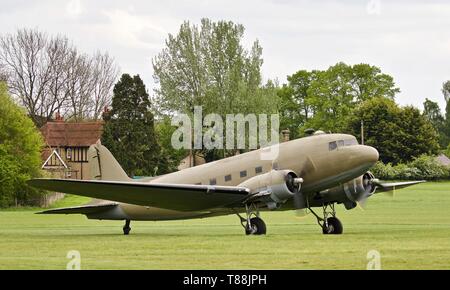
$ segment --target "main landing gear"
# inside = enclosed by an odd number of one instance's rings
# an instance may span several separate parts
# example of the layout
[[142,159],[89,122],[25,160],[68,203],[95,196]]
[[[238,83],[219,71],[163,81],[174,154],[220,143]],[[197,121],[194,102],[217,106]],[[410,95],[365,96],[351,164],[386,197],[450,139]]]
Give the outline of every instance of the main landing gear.
[[329,204],[325,204],[322,206],[323,210],[323,218],[319,216],[310,208],[309,209],[314,215],[317,219],[318,224],[321,226],[323,234],[342,234],[343,232],[343,226],[339,219],[336,216],[335,205],[336,204],[333,203]]
[[129,235],[129,234],[131,230],[130,224],[130,220],[126,220],[125,224],[123,228],[123,231],[124,235]]
[[246,218],[244,218],[238,213],[236,213],[240,219],[241,223],[245,230],[245,234],[248,235],[265,235],[266,233],[266,226],[264,222],[259,216],[259,212],[258,207],[253,204],[249,204],[251,205],[246,205]]

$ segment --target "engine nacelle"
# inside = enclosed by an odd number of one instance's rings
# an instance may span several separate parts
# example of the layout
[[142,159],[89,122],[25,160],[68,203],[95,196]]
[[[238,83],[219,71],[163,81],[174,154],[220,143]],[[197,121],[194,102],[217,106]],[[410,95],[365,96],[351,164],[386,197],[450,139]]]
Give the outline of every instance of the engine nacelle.
[[358,200],[366,194],[370,195],[375,192],[376,188],[370,181],[376,178],[374,176],[371,172],[366,172],[365,174],[352,180],[340,185],[321,192],[324,198],[328,201],[334,201],[343,202],[347,209],[353,208]]
[[[264,174],[253,177],[243,182],[239,186],[250,188],[254,192],[266,192],[270,193],[270,198],[273,203],[278,204],[286,202],[290,198],[294,195],[296,191],[300,189],[301,181],[293,171],[287,170],[273,170]],[[273,207],[268,204],[269,208]]]

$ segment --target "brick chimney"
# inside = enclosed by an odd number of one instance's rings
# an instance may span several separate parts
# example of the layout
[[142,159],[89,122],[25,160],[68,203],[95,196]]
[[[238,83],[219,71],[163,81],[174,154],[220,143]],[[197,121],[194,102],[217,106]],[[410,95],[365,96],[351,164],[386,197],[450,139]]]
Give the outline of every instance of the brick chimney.
[[57,112],[56,113],[55,118],[55,122],[64,122],[64,118],[61,116],[59,111]]
[[282,135],[282,142],[286,142],[290,140],[290,130],[288,129],[283,130],[281,131]]

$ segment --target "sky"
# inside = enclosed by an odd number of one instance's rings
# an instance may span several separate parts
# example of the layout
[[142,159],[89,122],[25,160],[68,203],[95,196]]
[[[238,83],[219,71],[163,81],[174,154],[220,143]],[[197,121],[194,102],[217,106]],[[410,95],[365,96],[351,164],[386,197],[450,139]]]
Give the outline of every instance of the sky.
[[279,83],[286,83],[286,76],[301,70],[324,69],[341,61],[349,64],[366,63],[380,67],[383,72],[391,75],[401,90],[396,99],[401,105],[413,105],[422,109],[425,98],[437,101],[444,110],[445,101],[441,92],[442,83],[450,78],[450,0],[419,1],[415,0],[344,0],[340,1],[322,0],[311,1],[303,0],[248,0],[244,1],[224,0],[151,1],[145,0],[0,0],[0,34],[11,33],[20,28],[37,28],[50,34],[66,34],[80,50],[87,53],[106,51],[115,58],[122,72],[141,75],[150,91],[155,87],[151,60],[163,49],[168,33],[175,34],[185,19],[197,25],[203,17],[215,20],[229,20],[245,25],[244,45],[249,49],[254,40],[258,39],[263,49],[264,64],[262,70],[264,79],[278,79]]

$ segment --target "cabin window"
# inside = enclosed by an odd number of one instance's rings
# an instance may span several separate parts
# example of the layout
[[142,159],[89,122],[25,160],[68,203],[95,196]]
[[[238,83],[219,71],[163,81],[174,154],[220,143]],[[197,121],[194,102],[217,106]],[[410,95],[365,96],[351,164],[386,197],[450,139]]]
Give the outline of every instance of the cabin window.
[[273,171],[274,170],[278,170],[278,163],[273,163],[272,166]]
[[340,147],[344,147],[344,140],[338,140],[337,142],[337,146]]
[[259,166],[255,168],[255,173],[258,174],[262,172],[262,166]]
[[214,179],[210,179],[210,185],[216,185],[217,183],[216,178],[212,178]]
[[224,177],[225,181],[226,182],[231,181],[232,177],[230,173],[229,175],[227,175]]
[[240,177],[242,178],[247,176],[247,171],[245,170],[240,172]]
[[334,142],[329,142],[329,151],[333,151],[333,150],[337,149],[337,145],[336,141],[332,141]]

